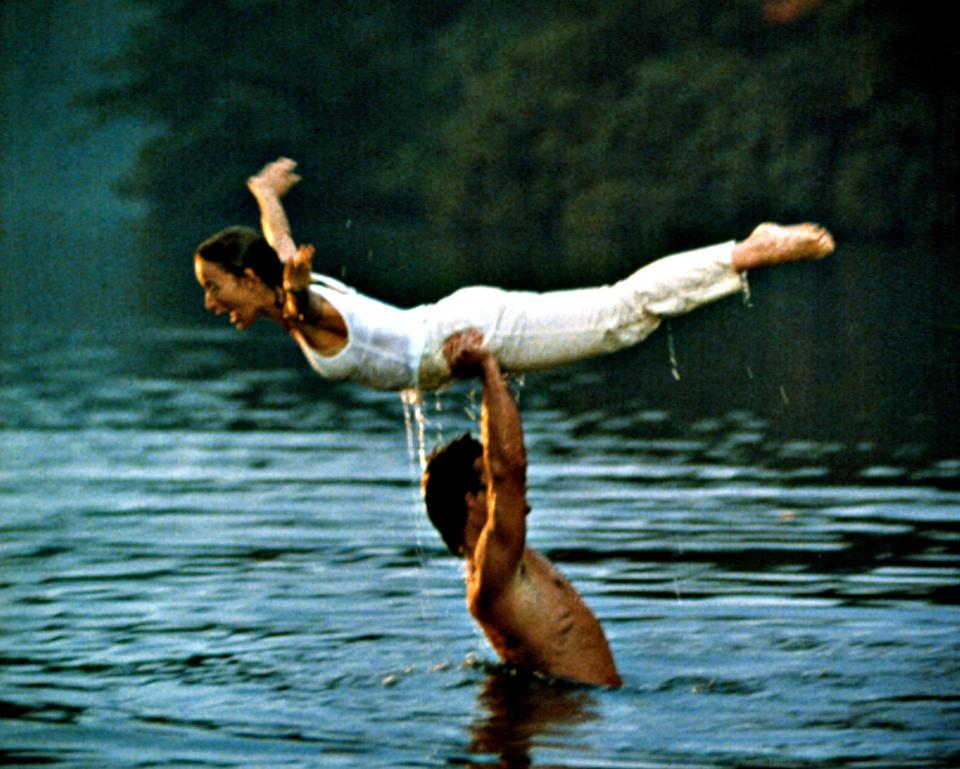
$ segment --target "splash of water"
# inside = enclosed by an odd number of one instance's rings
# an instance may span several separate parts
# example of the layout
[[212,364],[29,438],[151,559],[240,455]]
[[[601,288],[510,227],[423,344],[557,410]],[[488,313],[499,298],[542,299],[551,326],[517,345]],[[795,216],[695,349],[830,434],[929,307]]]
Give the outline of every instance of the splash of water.
[[[426,469],[425,433],[427,420],[424,412],[423,393],[414,387],[400,392],[406,434],[408,459],[412,477],[418,479],[411,486],[412,503],[410,508],[414,513],[416,540],[416,556],[420,567],[415,571],[418,584],[418,601],[420,622],[426,627],[436,623],[436,602],[427,596],[424,576],[426,561],[424,546],[424,538],[430,536],[430,527],[426,522],[419,478]],[[443,663],[444,651],[434,639],[427,636],[428,657],[431,661],[430,668]],[[394,676],[388,676],[383,681],[383,686],[392,686],[399,680]],[[436,402],[436,411],[440,412],[440,401],[437,395]]]
[[421,471],[425,470],[426,466],[425,434],[426,424],[423,408],[422,392],[415,388],[409,388],[400,393],[401,401],[403,405],[404,422],[406,431],[408,457],[411,464],[418,463]]

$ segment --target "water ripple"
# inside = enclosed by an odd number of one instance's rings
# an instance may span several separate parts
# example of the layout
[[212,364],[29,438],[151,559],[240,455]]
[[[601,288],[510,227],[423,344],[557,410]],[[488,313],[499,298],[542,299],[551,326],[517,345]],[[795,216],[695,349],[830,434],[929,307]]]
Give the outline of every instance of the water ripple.
[[[521,391],[530,456],[530,539],[561,566],[604,623],[627,685],[620,692],[597,691],[529,677],[499,666],[465,612],[461,570],[426,523],[398,398],[318,381],[297,358],[270,351],[252,367],[235,367],[237,345],[262,343],[229,333],[203,338],[168,332],[127,347],[87,339],[65,347],[25,347],[0,366],[0,494],[0,762],[78,767],[540,765],[545,767],[947,765],[960,753],[960,495],[942,481],[960,476],[955,460],[910,469],[874,462],[874,452],[828,442],[772,439],[771,425],[742,411],[682,424],[665,409],[578,402],[571,390],[602,382],[590,369],[530,383]],[[428,443],[471,429],[476,400],[465,385],[426,400],[424,429]],[[835,469],[863,453],[857,483]]]

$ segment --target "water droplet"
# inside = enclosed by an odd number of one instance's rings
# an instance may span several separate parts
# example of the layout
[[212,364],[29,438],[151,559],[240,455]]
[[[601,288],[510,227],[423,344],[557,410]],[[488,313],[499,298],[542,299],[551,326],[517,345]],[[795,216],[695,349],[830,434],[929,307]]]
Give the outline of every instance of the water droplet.
[[667,335],[669,360],[671,368],[671,374],[676,381],[680,381],[681,377],[679,371],[671,325],[669,321],[667,323]]
[[425,430],[426,422],[422,406],[422,394],[417,388],[409,388],[400,393],[401,401],[403,405],[404,421],[407,437],[407,447],[409,460],[412,464],[417,461],[422,472],[426,467]]
[[743,304],[747,307],[752,307],[752,299],[749,282],[747,277],[747,273],[741,273],[741,291],[743,299]]

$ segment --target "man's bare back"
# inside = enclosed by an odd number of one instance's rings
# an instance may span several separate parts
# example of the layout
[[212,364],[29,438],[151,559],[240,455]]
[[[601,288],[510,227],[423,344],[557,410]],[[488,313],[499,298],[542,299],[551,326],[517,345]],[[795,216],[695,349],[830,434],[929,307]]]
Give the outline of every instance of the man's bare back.
[[452,552],[466,556],[467,563],[467,605],[499,656],[508,663],[581,683],[618,687],[622,683],[601,626],[574,588],[546,558],[526,545],[526,456],[519,412],[495,358],[487,349],[479,332],[470,331],[452,336],[444,348],[452,372],[458,377],[479,376],[483,383],[483,395],[480,443],[465,435],[432,456],[423,482],[428,513]]
[[547,672],[558,677],[590,684],[618,687],[622,683],[606,638],[599,623],[575,589],[547,558],[527,546],[511,582],[486,608],[478,598],[479,592],[472,563],[468,560],[468,608],[503,661],[525,668]]

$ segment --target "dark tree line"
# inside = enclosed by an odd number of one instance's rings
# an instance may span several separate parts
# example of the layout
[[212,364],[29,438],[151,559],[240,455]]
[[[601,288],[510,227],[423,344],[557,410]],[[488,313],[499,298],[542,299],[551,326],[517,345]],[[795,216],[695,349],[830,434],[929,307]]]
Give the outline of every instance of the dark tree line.
[[[538,289],[606,282],[663,253],[747,234],[760,220],[817,220],[830,226],[842,247],[831,261],[755,278],[756,307],[745,316],[738,308],[713,311],[711,332],[677,332],[691,370],[706,369],[711,376],[693,377],[683,398],[702,399],[747,370],[777,371],[777,392],[795,393],[789,411],[811,424],[906,425],[950,449],[957,406],[956,199],[957,184],[955,55],[943,14],[927,5],[889,0],[584,0],[562,3],[537,1],[317,0],[141,0],[150,13],[120,57],[106,65],[116,85],[87,96],[88,106],[104,118],[138,116],[160,128],[122,184],[125,192],[149,202],[143,287],[166,287],[145,297],[167,319],[198,311],[189,258],[195,243],[220,226],[257,216],[242,182],[265,161],[283,153],[299,160],[306,180],[288,200],[296,236],[318,245],[319,267],[400,304],[434,299],[462,284],[483,282]],[[712,334],[719,323],[731,348],[718,362]]]

